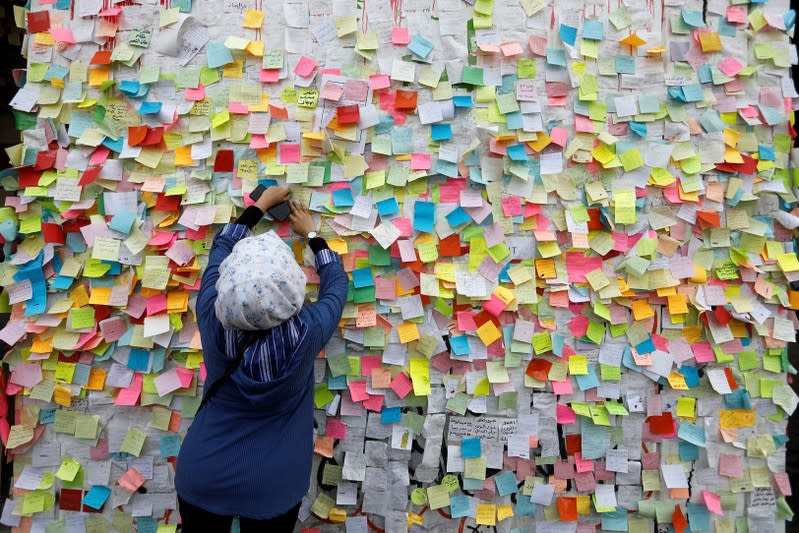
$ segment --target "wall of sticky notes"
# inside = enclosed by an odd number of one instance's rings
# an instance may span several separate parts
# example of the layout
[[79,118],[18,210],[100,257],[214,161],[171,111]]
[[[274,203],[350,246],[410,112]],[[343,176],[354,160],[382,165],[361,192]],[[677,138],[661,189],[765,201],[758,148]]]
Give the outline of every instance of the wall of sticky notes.
[[[288,184],[295,199],[309,205],[331,247],[340,254],[352,283],[340,328],[316,362],[314,475],[297,530],[403,532],[411,530],[585,533],[596,531],[741,533],[782,531],[791,488],[785,471],[785,421],[799,400],[787,383],[786,345],[796,338],[799,276],[793,110],[799,102],[790,74],[796,14],[786,1],[708,0],[35,0],[13,10],[17,26],[25,29],[26,69],[11,103],[21,141],[7,151],[15,167],[0,172],[0,185],[10,194],[0,212],[4,261],[0,266],[1,306],[12,315],[0,338],[13,347],[4,360],[15,408],[12,425],[0,431],[14,465],[13,489],[4,502],[0,522],[27,531],[174,532],[178,518],[172,477],[182,438],[197,411],[206,375],[193,304],[215,231],[243,211],[256,185]],[[307,268],[311,301],[319,282],[302,245],[295,238],[297,258]],[[292,240],[291,228],[265,217],[256,228]]]

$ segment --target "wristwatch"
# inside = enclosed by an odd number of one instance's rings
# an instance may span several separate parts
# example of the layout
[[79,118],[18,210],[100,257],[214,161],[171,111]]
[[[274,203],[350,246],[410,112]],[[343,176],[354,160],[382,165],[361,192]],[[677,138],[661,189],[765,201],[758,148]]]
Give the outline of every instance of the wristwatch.
[[307,234],[307,239],[310,240],[318,237],[318,233],[316,231],[312,231]]

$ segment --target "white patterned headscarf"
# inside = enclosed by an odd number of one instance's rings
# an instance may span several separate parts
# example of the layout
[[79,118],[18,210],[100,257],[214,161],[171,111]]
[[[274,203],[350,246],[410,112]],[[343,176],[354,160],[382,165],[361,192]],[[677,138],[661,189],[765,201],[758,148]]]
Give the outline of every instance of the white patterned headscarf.
[[261,235],[242,239],[234,247],[231,253],[220,265],[216,288],[218,293],[215,303],[215,313],[225,329],[233,329],[254,331],[270,329],[287,320],[299,312],[303,304],[307,277],[297,263],[291,249],[273,231]]

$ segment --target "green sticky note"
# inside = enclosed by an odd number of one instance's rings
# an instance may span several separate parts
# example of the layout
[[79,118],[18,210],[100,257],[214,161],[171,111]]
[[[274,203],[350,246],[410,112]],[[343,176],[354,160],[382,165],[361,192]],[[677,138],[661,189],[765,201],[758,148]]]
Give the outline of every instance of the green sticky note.
[[93,307],[89,306],[76,309],[71,309],[69,312],[69,317],[71,329],[76,330],[93,328],[95,325],[95,311]]
[[64,457],[55,475],[60,479],[66,481],[73,481],[81,467],[80,463],[70,457]]
[[518,78],[523,79],[528,79],[536,77],[536,63],[535,59],[522,59],[517,61],[517,74]]
[[320,384],[315,387],[314,392],[314,404],[317,409],[321,409],[331,401],[335,398],[328,388],[326,384]]
[[483,69],[479,67],[464,66],[462,73],[462,83],[477,86],[483,86],[484,82],[483,79]]
[[139,456],[143,447],[147,435],[142,431],[136,428],[129,428],[120,448],[120,451],[124,452],[137,457]]

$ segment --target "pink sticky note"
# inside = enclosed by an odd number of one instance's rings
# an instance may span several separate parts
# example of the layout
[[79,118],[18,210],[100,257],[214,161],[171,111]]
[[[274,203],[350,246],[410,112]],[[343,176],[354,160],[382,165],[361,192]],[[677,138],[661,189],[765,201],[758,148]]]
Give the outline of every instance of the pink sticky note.
[[322,99],[333,101],[339,101],[344,93],[344,88],[340,84],[328,82],[324,87],[320,95]]
[[127,324],[123,317],[111,317],[113,318],[104,319],[99,323],[100,331],[104,339],[108,342],[113,342],[121,338],[127,331]]
[[268,148],[270,143],[266,142],[265,135],[261,134],[252,134],[249,148],[257,149]]
[[166,293],[160,293],[147,299],[147,315],[150,316],[164,312],[167,308]]
[[515,41],[503,43],[500,47],[503,57],[511,57],[523,54],[523,49],[520,43]]
[[75,44],[75,40],[71,31],[69,28],[50,28],[49,32],[55,41],[60,42],[71,44]]
[[98,461],[108,459],[109,455],[108,448],[108,441],[106,438],[98,439],[97,445],[92,447],[92,446],[89,447],[90,459]]
[[585,472],[590,472],[594,470],[594,464],[592,460],[583,460],[580,452],[575,452],[575,464],[576,472],[580,473]]
[[396,228],[400,230],[401,237],[410,237],[413,232],[412,225],[410,219],[399,217],[391,221]]
[[280,77],[281,69],[261,69],[259,75],[259,81],[263,83],[276,83],[280,81]]
[[353,381],[348,383],[349,390],[353,401],[356,402],[367,400],[369,396],[366,391],[367,383],[365,379],[360,381]]
[[558,127],[554,127],[550,133],[550,136],[554,143],[562,147],[565,147],[568,141],[568,132],[566,129]]
[[501,201],[503,213],[506,217],[521,216],[522,214],[522,207],[521,198],[517,196],[511,196],[507,197],[503,197]]
[[528,43],[531,51],[535,54],[542,57],[546,56],[547,37],[529,36]]
[[710,344],[706,342],[692,344],[691,348],[694,354],[696,361],[700,363],[715,362],[715,357],[712,350]]
[[376,90],[388,88],[390,85],[390,79],[388,75],[382,74],[378,74],[374,75],[369,75],[369,83],[374,91]]
[[311,77],[319,64],[316,61],[308,57],[303,55],[300,59],[295,68],[294,72],[300,76],[305,77]]
[[326,426],[326,436],[333,437],[331,438],[342,440],[346,438],[347,431],[347,427],[344,423],[337,419],[328,419]]
[[228,111],[233,114],[244,114],[244,115],[248,114],[248,106],[244,104],[240,103],[230,102],[229,104]]
[[430,155],[425,153],[413,153],[411,156],[411,170],[427,170],[431,168],[431,164]]
[[737,455],[733,455],[721,453],[719,457],[719,474],[723,476],[739,479],[743,477],[743,457]]
[[551,382],[554,394],[559,395],[567,395],[573,393],[573,388],[571,382],[572,381],[568,379],[564,381],[553,381]]
[[728,6],[727,9],[727,18],[728,22],[735,23],[745,23],[747,18],[747,12],[745,7],[735,6]]
[[115,400],[115,405],[130,406],[136,405],[137,402],[142,390],[143,374],[137,371],[134,375],[133,382],[129,387],[120,389]]
[[705,504],[709,511],[712,513],[720,516],[724,514],[721,505],[721,499],[719,495],[713,492],[706,490],[702,490],[702,496]]
[[719,70],[726,75],[731,77],[736,75],[743,69],[743,65],[735,58],[732,56],[728,56],[718,64]]
[[576,422],[576,414],[569,406],[558,403],[556,406],[556,417],[557,423],[564,424],[572,424]]
[[405,374],[401,372],[392,380],[391,385],[392,390],[401,398],[405,398],[408,394],[413,388],[412,384],[409,378]]
[[500,298],[496,295],[492,294],[489,301],[483,303],[482,309],[498,317],[507,306],[507,304]]
[[363,403],[364,407],[368,410],[376,412],[381,412],[382,408],[384,397],[383,395],[367,395],[369,396]]
[[15,367],[10,379],[11,383],[30,388],[42,381],[42,376],[41,365],[38,363],[18,363]]
[[469,311],[458,311],[456,314],[457,325],[459,330],[465,332],[472,331],[476,331],[477,327],[473,314]]
[[205,92],[204,87],[201,85],[196,88],[192,89],[193,88],[188,88],[184,90],[184,98],[189,101],[202,101],[205,97]]
[[381,356],[361,356],[361,372],[362,376],[372,376],[372,370],[376,368],[381,368]]
[[144,476],[134,467],[131,467],[118,481],[117,483],[126,490],[131,493],[135,492],[140,487],[144,484],[145,480]]
[[192,381],[194,377],[194,369],[183,368],[177,367],[176,372],[181,384],[181,388],[187,388],[191,386]]
[[773,473],[772,475],[775,483],[778,490],[782,496],[792,496],[792,491],[788,474],[785,472],[780,473]]
[[90,158],[90,165],[96,166],[101,165],[105,162],[110,154],[110,150],[106,147],[98,147],[92,154]]
[[393,27],[391,33],[391,42],[396,45],[406,45],[410,43],[409,29],[405,27]]
[[0,332],[0,340],[1,340],[12,346],[26,334],[27,328],[27,320],[10,320]]
[[281,143],[278,148],[279,156],[279,163],[284,165],[287,164],[294,164],[300,162],[300,144],[296,143]]

